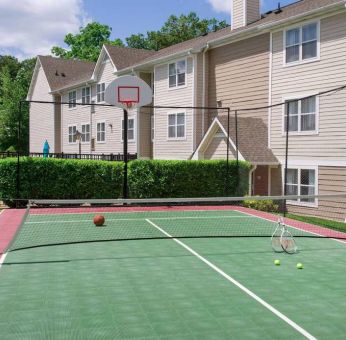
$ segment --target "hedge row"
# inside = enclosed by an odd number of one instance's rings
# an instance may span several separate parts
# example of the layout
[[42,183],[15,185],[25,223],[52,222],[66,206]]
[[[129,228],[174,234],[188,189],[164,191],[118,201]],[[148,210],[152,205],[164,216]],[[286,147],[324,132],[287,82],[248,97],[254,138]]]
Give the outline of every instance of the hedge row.
[[[228,195],[243,195],[247,192],[249,164],[245,162],[239,162],[239,184],[237,178],[237,169],[235,161],[231,161],[229,165],[229,180],[226,184],[226,176],[227,170],[225,161],[153,161],[137,160],[129,163],[128,181],[131,198],[174,197],[209,197],[224,196],[226,185],[228,189]],[[31,158],[23,157],[20,161],[20,197],[27,199],[78,199],[118,198],[122,196],[123,162],[87,161]],[[0,199],[7,200],[16,198],[16,186],[17,160],[13,158],[0,159]]]

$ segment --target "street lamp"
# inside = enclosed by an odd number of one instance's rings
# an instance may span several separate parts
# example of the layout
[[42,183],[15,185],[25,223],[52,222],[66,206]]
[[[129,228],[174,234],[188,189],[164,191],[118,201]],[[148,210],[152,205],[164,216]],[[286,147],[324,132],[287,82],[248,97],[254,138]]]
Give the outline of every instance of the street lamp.
[[81,141],[82,133],[77,130],[75,134],[77,142],[78,142],[79,146],[79,158],[81,158]]

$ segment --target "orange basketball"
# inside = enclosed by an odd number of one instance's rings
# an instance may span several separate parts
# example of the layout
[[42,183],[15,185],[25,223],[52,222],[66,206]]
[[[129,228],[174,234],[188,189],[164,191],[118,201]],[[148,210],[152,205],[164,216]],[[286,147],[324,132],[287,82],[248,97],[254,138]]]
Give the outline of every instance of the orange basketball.
[[105,220],[104,216],[100,215],[96,215],[93,220],[94,224],[99,227],[104,225],[105,221]]

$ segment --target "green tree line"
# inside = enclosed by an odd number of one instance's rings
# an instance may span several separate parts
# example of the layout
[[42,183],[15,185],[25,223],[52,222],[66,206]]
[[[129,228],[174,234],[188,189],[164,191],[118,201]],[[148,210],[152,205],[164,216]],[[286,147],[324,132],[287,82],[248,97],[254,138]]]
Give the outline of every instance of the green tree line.
[[[90,61],[96,61],[103,45],[106,44],[151,50],[158,50],[226,27],[228,23],[214,19],[202,19],[192,12],[186,15],[176,16],[172,14],[158,31],[148,31],[144,34],[142,33],[132,35],[123,41],[119,38],[111,39],[112,27],[96,22],[92,22],[83,27],[76,34],[68,33],[63,40],[68,47],[54,46],[51,51],[53,56],[69,59],[76,59]],[[21,61],[10,55],[0,55],[0,151],[16,151],[27,152],[29,147],[28,143],[29,137],[29,105],[23,105],[20,118],[19,115],[19,102],[26,98],[35,64],[37,58],[32,58]],[[19,142],[17,138],[18,132],[18,121],[21,121],[21,132]]]

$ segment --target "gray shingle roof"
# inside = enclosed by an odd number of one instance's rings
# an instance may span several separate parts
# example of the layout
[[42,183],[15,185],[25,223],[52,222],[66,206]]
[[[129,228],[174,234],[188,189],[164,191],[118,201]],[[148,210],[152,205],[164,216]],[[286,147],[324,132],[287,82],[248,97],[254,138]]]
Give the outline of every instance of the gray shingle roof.
[[[254,164],[279,164],[278,160],[273,153],[268,147],[268,129],[262,119],[258,118],[242,118],[238,117],[238,145],[239,151],[246,160]],[[232,124],[230,124],[230,137],[235,144],[236,134],[234,120],[232,117]],[[221,115],[217,117],[217,118],[227,132],[227,116]]]
[[292,4],[282,7],[280,13],[276,13],[275,10],[270,13],[265,14],[263,18],[247,26],[232,30],[232,27],[227,27],[218,31],[183,42],[160,50],[156,53],[141,61],[141,63],[149,63],[154,60],[166,57],[172,54],[176,54],[190,49],[197,50],[209,43],[215,40],[234,36],[248,29],[257,27],[261,25],[268,24],[291,18],[298,15],[302,15],[313,10],[316,10],[326,6],[345,2],[342,0],[301,0]]
[[141,61],[142,60],[154,55],[158,52],[152,51],[147,50],[115,46],[109,45],[105,45],[106,48],[115,67],[119,70],[123,69]]
[[47,78],[50,87],[52,91],[54,91],[69,85],[79,84],[88,81],[91,77],[96,63],[83,61],[62,59],[49,56],[38,56],[39,59]]

